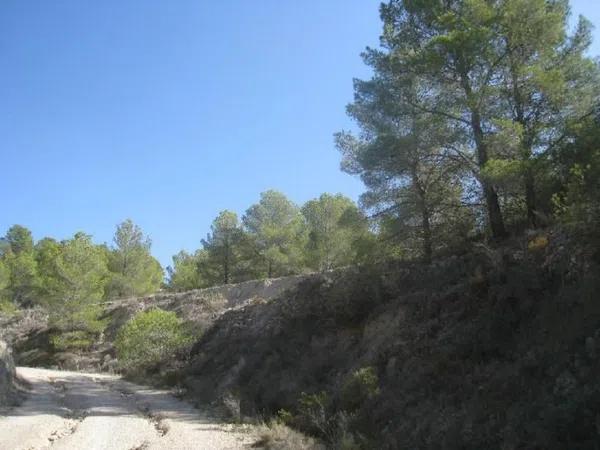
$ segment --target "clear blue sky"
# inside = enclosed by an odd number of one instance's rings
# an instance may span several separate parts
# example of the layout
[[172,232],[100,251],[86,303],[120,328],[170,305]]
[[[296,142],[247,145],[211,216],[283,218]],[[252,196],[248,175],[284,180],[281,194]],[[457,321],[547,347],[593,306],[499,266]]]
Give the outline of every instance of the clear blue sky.
[[[359,56],[366,45],[377,46],[379,33],[378,0],[289,0],[159,1],[3,0],[0,5],[0,191],[2,195],[0,214],[0,235],[15,222],[29,227],[37,240],[48,235],[62,240],[80,229],[93,235],[97,242],[110,242],[116,223],[130,217],[153,238],[153,252],[165,266],[179,249],[195,250],[218,212],[228,208],[240,213],[259,198],[259,192],[272,188],[282,191],[299,204],[324,192],[341,192],[356,200],[362,189],[360,182],[339,171],[339,156],[333,145],[332,133],[353,126],[345,114],[345,106],[352,98],[352,78],[369,76]],[[574,14],[582,13],[600,25],[600,7],[597,0],[572,1]],[[597,37],[592,54],[600,54]]]

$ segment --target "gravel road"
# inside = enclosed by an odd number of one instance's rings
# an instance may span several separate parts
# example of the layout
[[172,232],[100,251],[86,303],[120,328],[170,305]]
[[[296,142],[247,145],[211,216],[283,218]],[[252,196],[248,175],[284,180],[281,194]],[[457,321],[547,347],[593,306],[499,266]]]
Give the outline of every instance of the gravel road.
[[229,449],[248,449],[256,441],[250,427],[224,423],[213,418],[165,392],[126,382],[115,376],[58,371],[28,368],[17,368],[18,375],[29,384],[29,395],[19,407],[0,411],[0,450],[37,450],[41,449],[74,450],[204,449],[210,450]]

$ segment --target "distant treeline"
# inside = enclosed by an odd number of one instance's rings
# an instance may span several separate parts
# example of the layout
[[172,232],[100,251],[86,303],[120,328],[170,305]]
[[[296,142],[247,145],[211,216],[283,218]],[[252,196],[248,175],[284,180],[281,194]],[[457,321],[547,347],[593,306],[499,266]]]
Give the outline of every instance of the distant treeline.
[[185,290],[253,279],[277,277],[311,271],[321,271],[352,264],[368,255],[375,238],[367,219],[352,200],[342,195],[323,194],[299,207],[280,192],[270,190],[261,194],[259,202],[249,207],[240,221],[236,213],[226,210],[221,212],[213,222],[207,237],[201,241],[202,247],[192,254],[183,251],[173,257],[173,267],[168,268],[169,277],[168,288],[175,290]]
[[107,299],[147,294],[158,290],[163,281],[164,273],[159,263],[150,253],[150,241],[130,219],[117,226],[112,246],[94,244],[90,235],[78,231],[71,239],[60,241],[50,238],[44,238],[35,243],[29,230],[21,225],[12,226],[0,241],[0,312],[11,314],[15,309],[39,306],[46,308],[50,315],[50,324],[54,331],[55,345],[59,348],[85,347],[91,342],[90,336],[101,332],[104,327],[100,318],[102,310],[100,303]]
[[374,246],[375,236],[367,219],[352,200],[340,194],[335,195],[325,194],[299,207],[280,193],[272,190],[261,194],[260,201],[249,208],[240,221],[234,212],[223,210],[213,222],[210,232],[201,242],[202,247],[192,255],[182,251],[173,257],[173,267],[167,267],[168,277],[166,281],[161,265],[151,254],[151,241],[131,219],[118,225],[111,245],[93,243],[91,236],[79,231],[70,239],[60,241],[46,237],[34,243],[31,231],[20,225],[13,225],[0,240],[0,313],[10,314],[22,308],[43,307],[49,312],[54,344],[57,350],[87,348],[104,328],[102,317],[103,303],[111,299],[146,295],[163,288],[179,291],[253,279],[288,275],[349,265],[367,257]]

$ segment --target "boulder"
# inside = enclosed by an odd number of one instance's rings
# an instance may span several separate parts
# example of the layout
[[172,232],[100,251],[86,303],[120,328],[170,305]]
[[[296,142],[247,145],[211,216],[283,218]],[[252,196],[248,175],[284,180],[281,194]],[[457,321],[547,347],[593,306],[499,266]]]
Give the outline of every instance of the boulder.
[[15,398],[14,379],[15,381],[15,367],[11,352],[8,346],[4,341],[0,341],[0,406],[5,406],[11,404]]

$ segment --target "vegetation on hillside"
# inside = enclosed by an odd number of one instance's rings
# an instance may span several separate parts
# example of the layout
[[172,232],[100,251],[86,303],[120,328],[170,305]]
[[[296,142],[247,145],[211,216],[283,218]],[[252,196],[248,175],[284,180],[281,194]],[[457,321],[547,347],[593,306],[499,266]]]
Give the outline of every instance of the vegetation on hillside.
[[560,231],[545,230],[534,237],[513,239],[496,246],[473,245],[464,255],[444,257],[432,264],[399,261],[329,273],[309,279],[275,301],[258,303],[222,315],[195,345],[179,379],[188,390],[188,397],[204,404],[216,402],[236,416],[267,417],[325,441],[332,449],[517,449],[526,448],[594,450],[600,438],[597,424],[600,416],[600,307],[596,294],[600,285],[600,252]]
[[115,344],[117,354],[121,368],[129,373],[140,374],[147,370],[152,370],[164,360],[191,343],[192,335],[183,326],[182,320],[173,312],[163,311],[158,308],[138,313],[119,330]]
[[[359,128],[334,134],[343,172],[360,177],[366,188],[358,205],[342,195],[326,193],[299,206],[276,190],[267,191],[241,215],[225,209],[218,214],[197,251],[175,254],[165,282],[160,264],[152,257],[150,239],[129,219],[117,227],[113,246],[96,244],[83,232],[61,242],[48,237],[35,242],[27,228],[15,224],[0,241],[0,312],[9,314],[16,308],[42,307],[49,311],[52,342],[56,350],[86,350],[105,328],[101,304],[109,299],[150,294],[162,287],[175,291],[318,271],[324,274],[318,281],[310,280],[279,302],[257,302],[224,315],[196,342],[191,367],[184,371],[190,392],[205,401],[231,400],[243,414],[271,414],[282,431],[285,423],[341,448],[591,448],[598,439],[600,388],[597,382],[600,316],[595,296],[600,278],[600,63],[589,56],[591,24],[582,16],[571,30],[568,0],[388,0],[379,7],[383,28],[379,48],[366,48],[362,59],[373,70],[371,79],[354,81],[354,100],[346,109]],[[176,313],[153,310],[138,314],[119,331],[116,344],[121,367],[131,372],[148,372],[191,343]],[[266,433],[265,442],[278,440]]]
[[157,290],[162,283],[163,271],[158,262],[150,255],[150,240],[128,219],[117,227],[113,246],[94,244],[90,235],[78,231],[72,238],[61,241],[46,237],[35,243],[31,233],[27,228],[17,225],[10,228],[0,243],[0,304],[5,312],[11,312],[18,308],[40,307],[49,311],[49,323],[52,330],[51,340],[56,350],[79,350],[88,348],[105,327],[100,317],[103,311],[102,302],[125,295],[143,295]]
[[168,268],[169,276],[168,288],[178,291],[261,278],[271,278],[308,272],[327,270],[356,263],[361,258],[365,258],[373,248],[374,235],[365,216],[352,200],[342,195],[323,194],[299,207],[280,192],[269,190],[261,194],[259,202],[249,207],[241,219],[232,211],[223,210],[213,222],[210,232],[202,242],[202,248],[192,254],[182,251],[173,257],[173,266]]
[[[347,110],[361,128],[359,136],[344,131],[335,137],[343,156],[342,169],[360,176],[368,189],[362,198],[362,205],[380,219],[382,235],[388,235],[407,250],[418,253],[427,261],[445,247],[455,248],[457,239],[483,235],[502,240],[510,231],[547,225],[557,211],[554,196],[576,205],[582,201],[567,193],[577,189],[577,178],[598,179],[597,167],[590,163],[599,145],[589,140],[598,126],[600,86],[598,64],[585,54],[591,42],[589,22],[581,17],[573,33],[568,33],[569,3],[563,0],[485,0],[440,2],[392,0],[381,5],[381,16],[384,26],[380,49],[367,48],[362,57],[375,73],[371,80],[355,80],[355,100]],[[586,219],[570,215],[568,220],[579,221]]]

